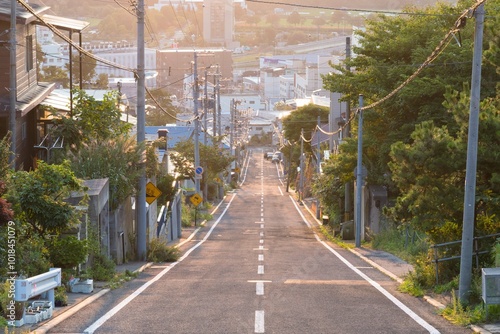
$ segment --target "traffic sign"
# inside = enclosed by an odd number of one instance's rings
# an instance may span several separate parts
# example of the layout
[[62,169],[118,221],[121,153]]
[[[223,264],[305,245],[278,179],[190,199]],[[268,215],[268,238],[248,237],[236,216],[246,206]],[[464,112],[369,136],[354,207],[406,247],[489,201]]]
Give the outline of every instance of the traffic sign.
[[152,204],[162,193],[152,182],[148,182],[146,186],[146,201],[148,204]]
[[200,194],[196,193],[194,194],[190,197],[190,199],[191,203],[196,206],[198,206],[202,201],[202,196],[201,198]]
[[197,166],[195,169],[195,174],[200,175],[203,173],[203,168],[201,166]]

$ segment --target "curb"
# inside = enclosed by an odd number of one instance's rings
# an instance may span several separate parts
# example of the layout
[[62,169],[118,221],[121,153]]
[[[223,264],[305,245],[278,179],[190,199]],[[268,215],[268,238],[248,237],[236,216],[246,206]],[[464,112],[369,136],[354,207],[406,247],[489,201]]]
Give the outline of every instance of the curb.
[[28,333],[32,334],[44,334],[48,331],[62,322],[76,313],[89,304],[93,302],[108,293],[111,289],[103,289],[96,294],[91,296],[87,298],[81,302],[66,310],[51,320],[33,330]]
[[[47,322],[36,328],[30,331],[29,334],[44,334],[48,331],[62,322],[72,316],[85,307],[103,296],[108,293],[112,289],[104,289],[76,304],[71,307]],[[148,262],[132,272],[139,273],[152,266],[154,262]]]

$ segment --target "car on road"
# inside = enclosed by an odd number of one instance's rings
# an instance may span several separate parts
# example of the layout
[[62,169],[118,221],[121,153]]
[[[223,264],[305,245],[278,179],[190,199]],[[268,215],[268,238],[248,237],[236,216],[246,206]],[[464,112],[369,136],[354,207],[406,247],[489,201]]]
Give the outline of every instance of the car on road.
[[275,152],[272,156],[271,161],[274,163],[280,163],[281,161],[281,152]]
[[266,152],[265,155],[265,159],[267,160],[271,160],[274,154],[273,152]]

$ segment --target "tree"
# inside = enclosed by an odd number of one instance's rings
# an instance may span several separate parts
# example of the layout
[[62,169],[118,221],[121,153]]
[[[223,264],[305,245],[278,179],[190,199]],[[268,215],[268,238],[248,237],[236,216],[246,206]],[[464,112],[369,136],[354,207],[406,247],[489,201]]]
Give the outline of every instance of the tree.
[[128,132],[130,125],[120,120],[121,114],[117,104],[117,92],[107,93],[104,97],[103,101],[97,101],[94,97],[90,96],[83,91],[75,90],[73,97],[74,105],[72,118],[61,118],[55,119],[55,125],[51,132],[54,138],[61,137],[65,138],[65,143],[74,151],[78,150],[82,144],[94,141],[104,141],[118,137]]
[[[311,104],[293,110],[288,116],[283,119],[283,126],[285,138],[292,142],[300,142],[301,129],[304,129],[304,137],[306,140],[310,139],[315,128],[316,128],[318,115],[320,117],[321,121],[325,123],[328,121],[329,108]],[[310,144],[308,148],[310,151]]]
[[[216,178],[218,174],[224,172],[226,169],[234,159],[228,153],[217,146],[212,146],[200,144],[200,161],[204,166],[204,178],[202,183]],[[194,181],[195,174],[194,167],[194,144],[192,140],[187,141],[182,141],[177,143],[173,149],[175,151],[170,156],[175,167],[175,172],[183,177],[192,179]]]
[[299,25],[301,23],[302,19],[300,15],[297,11],[293,11],[288,17],[287,20],[290,24],[297,25]]
[[[455,25],[455,20],[468,4],[460,2],[457,7],[442,4],[422,10],[412,9],[408,12],[427,15],[402,15],[395,17],[380,16],[366,22],[366,30],[357,32],[360,38],[359,46],[352,49],[357,55],[340,66],[334,66],[335,71],[324,77],[325,87],[331,91],[343,93],[344,99],[350,101],[352,106],[357,105],[358,94],[363,93],[367,105],[384,97],[405,81],[416,69],[415,64],[422,64],[435,48],[449,29]],[[438,59],[419,76],[396,95],[384,103],[364,112],[364,123],[363,134],[366,147],[364,154],[364,162],[367,166],[369,181],[373,184],[383,184],[387,181],[389,154],[392,144],[399,141],[407,143],[416,125],[424,121],[433,121],[436,126],[447,125],[452,134],[455,128],[453,116],[443,106],[444,95],[448,87],[458,91],[462,89],[462,84],[470,80],[473,37],[473,24],[469,24],[461,30],[462,46],[453,41],[441,52]],[[500,79],[490,63],[485,63],[482,92],[483,96],[492,96],[495,92],[495,83]],[[490,30],[486,29],[487,34],[498,34],[491,25]],[[495,40],[498,36],[486,36],[484,41]],[[398,192],[395,188],[389,188],[390,195]],[[490,45],[485,43],[485,50],[491,50]],[[345,69],[346,64],[350,66],[352,71]],[[495,6],[491,2],[486,6]]]
[[96,88],[99,89],[107,89],[109,84],[109,82],[108,75],[103,73],[102,73],[100,74],[99,74],[97,79],[96,82]]
[[12,186],[9,194],[12,198],[11,202],[14,203],[14,210],[18,219],[31,226],[32,230],[41,236],[57,235],[65,230],[78,224],[80,215],[73,205],[66,201],[72,191],[78,191],[82,190],[81,182],[75,175],[71,169],[68,161],[63,162],[61,165],[49,165],[39,160],[37,169],[29,172],[23,171],[18,171],[12,174],[11,179]]
[[41,65],[45,60],[45,55],[42,50],[41,46],[37,41],[36,46],[36,59],[37,65],[36,63],[37,69],[37,74],[40,74],[41,70]]
[[0,226],[3,226],[13,219],[13,212],[10,204],[3,196],[7,190],[7,186],[4,180],[6,180],[8,175],[10,165],[9,163],[9,159],[11,152],[9,148],[10,134],[0,140]]
[[138,145],[134,138],[125,135],[121,135],[115,138],[109,138],[101,140],[94,139],[82,145],[78,151],[72,153],[71,158],[71,166],[77,176],[83,179],[109,178],[109,196],[110,210],[116,209],[126,198],[134,193],[140,175],[141,175],[144,162],[141,155],[144,150],[142,145]]
[[6,180],[7,174],[11,166],[10,167],[9,159],[12,153],[11,154],[10,147],[10,140],[11,136],[9,132],[6,136],[1,139],[0,140],[0,180]]
[[69,86],[69,79],[68,72],[65,70],[59,67],[55,66],[48,66],[43,68],[43,70],[41,74],[41,80],[43,81],[59,83],[63,88],[68,88]]
[[147,104],[146,121],[146,125],[157,126],[165,125],[170,123],[175,122],[175,117],[177,113],[177,108],[173,107],[170,95],[166,90],[161,89],[158,89],[151,91],[151,95],[148,94],[146,104]]
[[[95,70],[97,63],[95,59],[88,56],[84,54],[81,55],[81,59],[79,53],[72,56],[72,66],[73,83],[80,83],[80,58],[82,66],[81,76],[82,82],[84,87],[92,85],[92,81],[96,74]],[[69,62],[66,66],[66,69],[69,73],[70,67]]]
[[437,231],[442,232],[440,228],[450,221],[458,223],[461,218],[462,211],[460,208],[463,202],[463,185],[465,165],[466,160],[463,141],[452,137],[446,127],[436,127],[431,120],[418,125],[411,136],[413,142],[406,144],[400,141],[392,145],[391,154],[392,160],[389,164],[393,180],[401,193],[392,209],[394,219],[401,223],[409,223],[414,229],[424,232],[431,237],[432,242],[445,242],[447,238],[460,239],[459,235],[451,236],[449,232],[445,234],[432,232]]

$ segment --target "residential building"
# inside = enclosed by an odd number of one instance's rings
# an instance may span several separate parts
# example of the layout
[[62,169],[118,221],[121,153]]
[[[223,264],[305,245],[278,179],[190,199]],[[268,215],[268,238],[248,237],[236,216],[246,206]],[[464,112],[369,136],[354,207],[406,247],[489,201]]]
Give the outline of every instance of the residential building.
[[[14,129],[10,124],[15,124],[15,137],[13,138],[16,157],[14,165],[15,169],[21,169],[30,170],[36,166],[37,152],[34,148],[46,134],[43,132],[45,120],[45,112],[40,106],[42,102],[51,92],[55,88],[54,84],[38,82],[36,56],[36,26],[48,22],[59,30],[79,33],[88,26],[87,22],[63,18],[46,14],[50,7],[34,4],[29,4],[34,12],[41,17],[42,21],[17,2],[16,11],[16,45],[15,49],[16,55],[15,73],[13,73],[10,63],[10,47],[0,48],[0,74],[0,86],[5,88],[0,91],[0,138],[4,137],[8,131]],[[10,31],[11,19],[11,0],[0,0],[0,31]],[[10,91],[15,93],[15,112],[11,105]],[[15,87],[11,87],[11,75],[15,75]],[[16,119],[10,122],[13,116]]]

